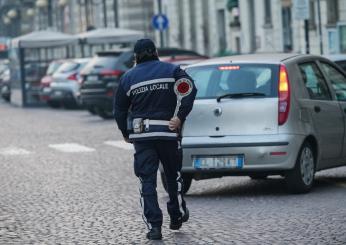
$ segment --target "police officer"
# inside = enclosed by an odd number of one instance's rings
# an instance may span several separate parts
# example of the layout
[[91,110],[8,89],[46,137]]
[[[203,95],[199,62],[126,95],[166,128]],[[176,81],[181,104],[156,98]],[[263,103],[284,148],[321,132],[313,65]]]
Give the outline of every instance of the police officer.
[[[154,43],[149,39],[141,39],[136,42],[134,49],[136,66],[122,76],[114,101],[114,114],[118,127],[121,131],[125,141],[133,143],[135,148],[134,161],[134,170],[141,183],[141,203],[143,210],[143,218],[149,230],[146,237],[151,240],[162,240],[161,228],[162,224],[162,212],[158,204],[156,188],[158,166],[161,161],[166,178],[169,200],[167,204],[167,209],[170,216],[170,229],[177,230],[189,219],[189,213],[182,194],[183,182],[180,171],[182,166],[182,151],[180,145],[179,132],[185,119],[192,109],[194,99],[197,91],[191,78],[181,69],[175,65],[159,61],[157,50]],[[192,92],[181,100],[181,104],[178,111],[177,116],[173,117],[177,104],[177,96],[174,91],[174,84],[181,79],[187,79],[192,85]],[[131,127],[129,131],[128,123]]]

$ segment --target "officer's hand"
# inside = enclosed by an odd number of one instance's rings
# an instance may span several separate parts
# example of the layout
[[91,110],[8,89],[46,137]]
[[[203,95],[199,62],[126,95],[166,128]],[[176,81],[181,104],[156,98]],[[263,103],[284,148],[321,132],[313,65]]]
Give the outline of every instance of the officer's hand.
[[179,118],[177,117],[173,117],[169,122],[169,129],[172,131],[174,131],[180,128],[181,124],[181,122]]

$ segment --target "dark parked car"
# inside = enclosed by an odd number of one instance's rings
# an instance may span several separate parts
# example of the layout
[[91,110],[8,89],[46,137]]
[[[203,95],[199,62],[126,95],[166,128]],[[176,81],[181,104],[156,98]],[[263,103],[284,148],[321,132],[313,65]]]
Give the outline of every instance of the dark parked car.
[[81,94],[82,102],[87,109],[92,113],[96,111],[97,114],[103,118],[108,118],[112,117],[112,99],[114,94],[114,90],[118,83],[121,75],[133,66],[133,56],[131,51],[110,51],[108,52],[99,52],[86,66],[81,72],[82,83],[81,88]]
[[[84,106],[91,112],[97,111],[95,112],[103,118],[112,118],[112,107],[113,97],[120,80],[121,75],[123,74],[133,66],[134,62],[133,51],[128,50],[119,51],[99,52],[88,64],[81,72],[82,81],[81,92],[81,96]],[[186,65],[207,59],[208,57],[200,55],[193,51],[171,48],[158,49],[159,55],[161,60],[179,65]]]

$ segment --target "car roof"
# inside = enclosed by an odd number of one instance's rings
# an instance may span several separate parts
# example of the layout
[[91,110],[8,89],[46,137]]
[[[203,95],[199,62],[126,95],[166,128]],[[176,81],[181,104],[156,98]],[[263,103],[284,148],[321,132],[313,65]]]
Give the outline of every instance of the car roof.
[[129,52],[131,52],[131,49],[127,48],[120,49],[119,47],[119,49],[115,49],[106,51],[100,51],[96,53],[96,56],[100,57],[115,56],[119,56],[124,53]]
[[91,58],[76,58],[78,59],[73,59],[73,61],[79,63],[83,63],[87,62],[91,60]]
[[[164,48],[157,48],[158,52],[160,57],[175,56],[181,56],[185,55],[189,56],[206,57],[206,56],[201,55],[196,52],[192,50],[189,50],[177,48],[166,47]],[[117,56],[122,54],[123,53],[128,52],[133,53],[133,50],[129,48],[121,48],[117,49],[105,51],[103,51],[97,52],[98,57],[99,56]]]
[[346,62],[346,54],[335,54],[333,55],[326,55],[323,57],[330,59],[332,61],[341,61],[345,60]]
[[60,62],[64,64],[65,63],[83,63],[87,62],[91,60],[91,58],[73,58],[69,59],[59,60]]
[[304,56],[303,54],[287,53],[268,53],[264,54],[254,54],[238,55],[222,57],[209,59],[205,61],[200,62],[197,64],[191,66],[212,65],[228,63],[260,63],[275,64],[282,63],[283,61],[298,57]]

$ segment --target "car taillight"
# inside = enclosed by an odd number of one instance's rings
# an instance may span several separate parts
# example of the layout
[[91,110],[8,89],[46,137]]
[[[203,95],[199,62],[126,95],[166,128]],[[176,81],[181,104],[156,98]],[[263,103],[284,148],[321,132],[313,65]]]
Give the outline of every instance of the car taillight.
[[287,121],[289,113],[290,107],[290,87],[288,75],[286,67],[284,65],[280,65],[279,82],[279,87],[278,92],[279,92],[278,113],[278,125],[282,125]]
[[109,90],[106,94],[108,97],[112,97],[114,94],[113,90]]
[[102,70],[100,74],[105,78],[117,78],[123,74],[123,71],[117,70]]
[[51,81],[52,83],[52,78],[50,76],[46,76],[42,78],[41,82],[41,86],[44,87],[50,87]]
[[43,88],[50,87],[50,84],[52,83],[48,82],[41,82],[41,85]]
[[77,73],[75,73],[71,75],[66,79],[71,80],[78,81]]

